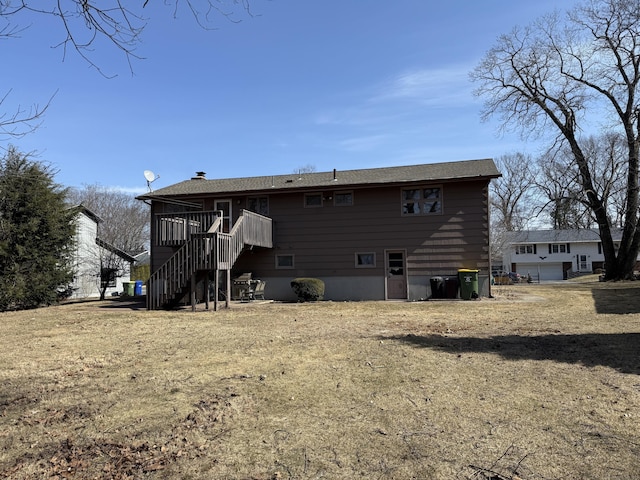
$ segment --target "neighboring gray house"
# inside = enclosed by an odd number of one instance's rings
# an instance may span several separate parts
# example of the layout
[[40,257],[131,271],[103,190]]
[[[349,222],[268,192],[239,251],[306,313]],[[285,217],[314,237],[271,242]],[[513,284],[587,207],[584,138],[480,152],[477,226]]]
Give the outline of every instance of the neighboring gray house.
[[296,300],[289,283],[295,277],[315,277],[325,281],[325,300],[418,300],[430,297],[430,279],[435,276],[456,277],[459,269],[478,269],[481,295],[489,295],[489,182],[500,175],[492,159],[380,168],[209,180],[199,171],[194,178],[137,197],[151,205],[151,276],[147,293],[149,308],[158,308],[191,296],[192,305],[203,299],[201,283],[225,277],[220,288],[229,292],[229,277],[248,272],[266,283],[265,297],[278,300]]
[[[538,278],[542,281],[567,279],[575,275],[593,273],[597,270],[605,268],[602,248],[598,231],[594,229],[582,229],[578,230],[537,230],[507,233],[503,255],[503,268],[524,275],[530,274],[534,278]],[[613,240],[619,244],[622,235],[621,231],[613,231]]]
[[[131,256],[98,238],[98,225],[102,220],[93,212],[83,205],[72,207],[77,210],[76,219],[76,227],[74,265],[75,276],[72,288],[73,292],[70,298],[77,299],[99,297],[102,285],[106,286],[106,297],[115,294],[123,293],[123,282],[128,282],[130,278],[131,265],[135,259]],[[114,262],[115,257],[118,261]]]

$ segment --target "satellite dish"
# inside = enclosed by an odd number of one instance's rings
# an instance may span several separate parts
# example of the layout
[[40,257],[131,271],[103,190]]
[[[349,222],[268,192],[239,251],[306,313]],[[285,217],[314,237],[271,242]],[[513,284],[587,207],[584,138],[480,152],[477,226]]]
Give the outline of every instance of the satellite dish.
[[143,174],[147,182],[147,185],[150,192],[151,192],[151,183],[156,180],[159,176],[160,175],[156,176],[151,170],[145,170]]

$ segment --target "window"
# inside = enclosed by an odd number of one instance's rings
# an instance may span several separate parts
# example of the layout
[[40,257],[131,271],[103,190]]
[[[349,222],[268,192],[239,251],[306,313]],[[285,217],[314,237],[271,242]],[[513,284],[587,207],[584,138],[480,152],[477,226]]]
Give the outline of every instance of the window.
[[355,268],[374,268],[376,265],[376,256],[374,252],[365,252],[361,253],[355,253]]
[[536,246],[534,245],[519,245],[517,246],[516,247],[516,254],[535,254],[536,252]]
[[280,255],[276,255],[276,269],[294,269],[294,254],[282,254]]
[[101,282],[101,288],[110,287],[116,287],[117,269],[103,267],[100,274]]
[[402,190],[402,211],[403,215],[425,215],[438,214],[442,213],[441,187],[428,187],[430,188],[408,189]]
[[323,195],[319,193],[316,193],[312,194],[305,194],[304,199],[304,206],[307,207],[322,207],[323,200],[322,196]]
[[338,192],[334,194],[334,206],[353,206],[353,192]]
[[550,253],[567,253],[567,245],[565,244],[552,244]]
[[247,209],[253,212],[257,213],[261,215],[268,216],[269,210],[269,206],[268,197],[249,197],[247,200]]

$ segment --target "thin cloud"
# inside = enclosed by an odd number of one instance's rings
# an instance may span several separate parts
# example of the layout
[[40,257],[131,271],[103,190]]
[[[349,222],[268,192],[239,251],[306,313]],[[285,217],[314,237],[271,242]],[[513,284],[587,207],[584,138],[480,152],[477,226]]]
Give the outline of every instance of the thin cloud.
[[469,65],[456,65],[445,68],[429,69],[417,69],[401,72],[385,81],[365,89],[346,100],[344,106],[325,109],[314,117],[314,124],[324,126],[331,125],[340,126],[363,127],[397,123],[414,117],[417,111],[426,108],[444,108],[448,109],[470,107],[477,108],[477,102],[472,93],[472,87],[468,79]]
[[379,146],[385,143],[389,136],[387,135],[372,135],[368,136],[356,137],[342,140],[339,145],[345,150],[355,152],[370,151]]
[[376,102],[388,102],[396,100],[403,100],[416,101],[424,105],[448,107],[468,105],[473,100],[472,89],[468,79],[469,66],[455,65],[444,68],[414,70],[402,72],[380,86],[378,95],[371,99]]
[[141,195],[148,192],[148,189],[145,187],[132,187],[114,186],[110,186],[105,188],[109,189],[107,190],[113,191],[120,192],[128,194],[136,195]]

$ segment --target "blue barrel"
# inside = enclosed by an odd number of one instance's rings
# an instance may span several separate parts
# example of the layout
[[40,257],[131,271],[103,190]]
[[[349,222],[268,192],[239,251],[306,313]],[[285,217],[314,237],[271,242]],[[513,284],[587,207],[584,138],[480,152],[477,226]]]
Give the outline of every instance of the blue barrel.
[[136,296],[140,296],[142,295],[143,283],[142,281],[136,281],[135,284],[134,291],[134,295]]

